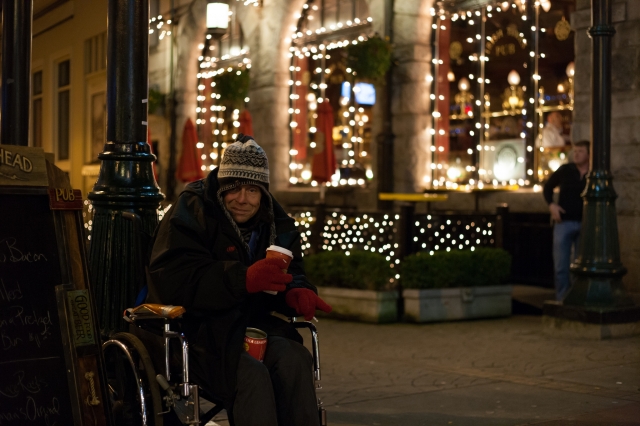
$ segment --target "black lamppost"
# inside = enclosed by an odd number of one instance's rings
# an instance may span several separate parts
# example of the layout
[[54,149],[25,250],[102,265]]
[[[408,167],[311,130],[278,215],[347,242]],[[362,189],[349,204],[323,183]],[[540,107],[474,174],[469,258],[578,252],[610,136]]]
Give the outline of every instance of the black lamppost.
[[2,0],[2,118],[0,134],[0,143],[5,144],[27,146],[29,141],[29,123],[31,56],[32,38],[31,30],[32,24],[32,0]]
[[[93,285],[101,330],[103,334],[125,327],[121,318],[123,310],[133,304],[140,287],[140,256],[144,251],[140,236],[135,231],[140,228],[150,235],[158,223],[157,208],[164,197],[155,180],[151,164],[156,158],[150,151],[147,139],[149,5],[147,0],[109,0],[108,9],[107,86],[107,140],[102,153],[98,156],[101,161],[99,177],[88,197],[92,201],[95,211],[89,260],[92,286]],[[127,218],[138,217],[141,225]]]
[[610,170],[611,100],[611,39],[616,32],[611,23],[611,0],[592,0],[592,26],[587,30],[592,40],[592,130],[591,169],[587,177],[587,186],[583,195],[584,201],[581,239],[577,260],[570,266],[575,282],[562,303],[546,303],[544,313],[550,317],[607,327],[606,333],[603,328],[601,337],[610,337],[616,334],[627,334],[621,328],[619,333],[613,331],[616,324],[622,325],[640,321],[640,310],[626,293],[622,284],[622,278],[627,272],[620,260],[617,219],[615,204],[616,194],[613,188]]

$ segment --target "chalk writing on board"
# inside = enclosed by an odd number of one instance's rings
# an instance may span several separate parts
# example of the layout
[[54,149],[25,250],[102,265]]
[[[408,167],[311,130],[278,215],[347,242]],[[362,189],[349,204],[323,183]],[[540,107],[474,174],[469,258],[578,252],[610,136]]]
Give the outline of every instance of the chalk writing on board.
[[[22,305],[13,305],[3,310],[3,315],[0,319],[0,344],[3,350],[6,351],[26,343],[30,342],[39,348],[43,342],[50,337],[53,324],[50,310],[45,310],[38,311],[34,308],[25,309]],[[28,340],[25,337],[24,327],[28,329]]]
[[2,425],[6,422],[21,421],[22,425],[26,421],[35,422],[43,418],[47,426],[55,426],[58,424],[56,419],[60,414],[60,404],[57,397],[52,397],[45,403],[36,400],[29,395],[26,399],[26,403],[22,406],[13,407],[8,411],[0,411],[0,425]]
[[48,261],[47,257],[43,253],[31,252],[24,248],[21,248],[15,237],[8,237],[6,238],[0,239],[0,263],[12,263],[25,262],[30,263]]
[[23,296],[20,284],[21,283],[17,282],[13,285],[6,285],[2,278],[0,278],[0,301],[11,302],[21,300]]
[[0,389],[0,395],[9,398],[15,398],[25,394],[30,394],[34,395],[40,393],[41,390],[48,387],[48,383],[35,375],[27,378],[23,370],[18,370],[13,375],[14,380]]

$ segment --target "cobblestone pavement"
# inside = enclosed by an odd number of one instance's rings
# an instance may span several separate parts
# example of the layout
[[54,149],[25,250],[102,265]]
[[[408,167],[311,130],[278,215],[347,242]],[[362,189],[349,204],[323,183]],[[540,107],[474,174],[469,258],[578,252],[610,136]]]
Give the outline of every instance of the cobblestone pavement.
[[[318,325],[320,335],[323,389],[318,392],[327,408],[329,425],[448,425],[605,425],[640,425],[640,337],[607,341],[565,340],[544,336],[540,316],[515,316],[506,319],[418,325],[408,324],[375,325],[322,319]],[[227,422],[216,420],[221,426]]]

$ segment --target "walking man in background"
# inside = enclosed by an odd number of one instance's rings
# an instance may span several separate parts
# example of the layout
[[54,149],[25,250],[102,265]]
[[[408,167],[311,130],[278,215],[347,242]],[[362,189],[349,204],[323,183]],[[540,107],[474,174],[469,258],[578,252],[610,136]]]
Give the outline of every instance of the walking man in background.
[[[562,301],[571,286],[569,266],[576,257],[579,245],[581,223],[582,219],[583,201],[581,195],[586,185],[586,175],[589,169],[590,147],[590,141],[580,141],[573,144],[573,156],[574,162],[563,165],[556,170],[545,184],[543,193],[551,214],[551,218],[554,223],[553,242],[553,253],[555,277],[556,299]],[[559,187],[559,195],[557,203],[552,200],[555,187]]]

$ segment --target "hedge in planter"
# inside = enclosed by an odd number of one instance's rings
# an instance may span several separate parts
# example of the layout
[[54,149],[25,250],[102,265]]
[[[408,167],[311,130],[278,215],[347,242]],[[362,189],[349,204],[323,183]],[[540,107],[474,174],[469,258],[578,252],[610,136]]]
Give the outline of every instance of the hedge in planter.
[[402,283],[404,288],[405,316],[409,321],[422,322],[462,319],[507,316],[511,314],[511,286],[505,285],[510,272],[511,256],[503,249],[479,248],[474,251],[467,250],[463,251],[437,252],[432,255],[424,252],[409,256],[402,262]]
[[362,251],[356,251],[347,256],[344,252],[329,251],[305,257],[305,270],[310,281],[317,286],[320,296],[334,308],[330,316],[347,319],[352,319],[370,322],[391,322],[397,320],[397,291],[393,290],[390,280],[394,273],[385,257],[379,254]]
[[473,287],[504,284],[510,273],[511,265],[511,255],[502,249],[480,247],[473,251],[467,250],[437,251],[432,255],[426,252],[422,252],[408,256],[404,259],[401,266],[402,284],[404,288],[428,289],[433,288]]

